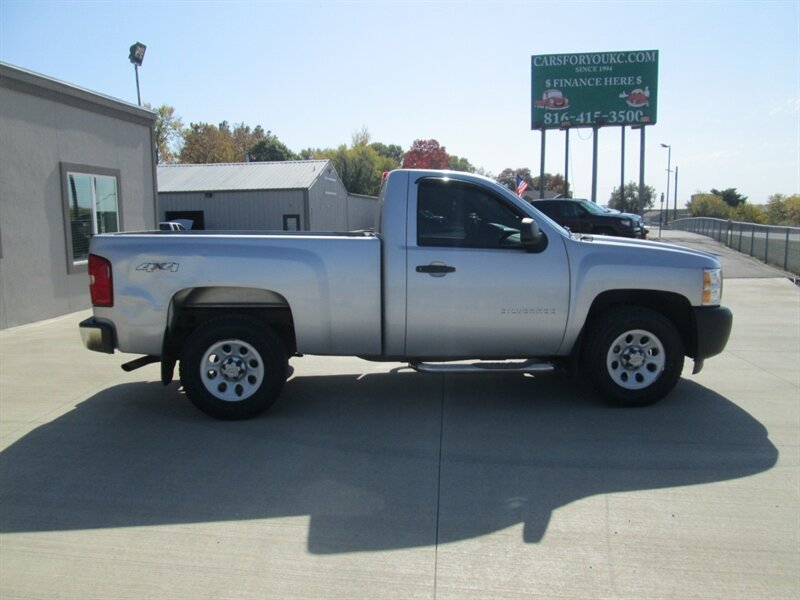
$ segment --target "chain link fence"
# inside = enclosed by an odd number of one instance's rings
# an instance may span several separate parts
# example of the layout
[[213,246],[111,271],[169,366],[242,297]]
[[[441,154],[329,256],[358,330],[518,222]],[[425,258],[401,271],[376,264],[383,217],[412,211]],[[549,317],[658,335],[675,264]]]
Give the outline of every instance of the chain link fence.
[[731,248],[754,257],[766,263],[771,264],[796,275],[800,275],[800,228],[796,227],[764,225],[707,217],[677,219],[668,225],[672,229],[687,231],[707,236],[716,240]]

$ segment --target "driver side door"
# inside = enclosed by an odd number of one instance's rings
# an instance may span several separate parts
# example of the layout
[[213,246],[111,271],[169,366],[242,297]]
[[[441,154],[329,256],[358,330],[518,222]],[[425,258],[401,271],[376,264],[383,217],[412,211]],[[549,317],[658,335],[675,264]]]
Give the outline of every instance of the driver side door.
[[555,353],[563,338],[569,305],[569,271],[562,239],[551,239],[545,249],[538,253],[529,253],[522,246],[520,238],[520,220],[529,215],[494,191],[475,183],[427,176],[410,187],[407,235],[407,305],[406,356],[424,358],[513,358],[543,356]]

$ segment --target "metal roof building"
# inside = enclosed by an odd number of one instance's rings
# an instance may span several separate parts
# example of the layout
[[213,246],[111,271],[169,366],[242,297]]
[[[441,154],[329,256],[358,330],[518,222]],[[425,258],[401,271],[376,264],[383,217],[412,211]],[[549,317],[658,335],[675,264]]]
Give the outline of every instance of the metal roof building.
[[349,195],[331,162],[327,160],[223,164],[177,165],[162,165],[158,167],[158,193],[161,220],[190,219],[195,229],[234,230],[266,230],[345,231],[373,227],[377,205],[376,199]]

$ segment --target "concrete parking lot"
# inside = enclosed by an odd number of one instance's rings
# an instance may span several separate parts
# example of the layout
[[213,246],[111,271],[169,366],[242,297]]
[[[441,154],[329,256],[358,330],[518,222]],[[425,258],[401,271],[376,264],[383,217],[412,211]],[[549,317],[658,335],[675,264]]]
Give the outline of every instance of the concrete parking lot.
[[665,231],[664,240],[698,246],[720,254],[726,269],[724,303],[734,311],[734,330],[726,353],[708,361],[702,373],[692,376],[690,360],[676,390],[661,403],[641,410],[608,409],[579,382],[563,376],[416,374],[397,364],[376,364],[348,358],[293,358],[294,373],[278,403],[263,417],[244,422],[217,422],[193,409],[176,382],[163,389],[156,364],[128,374],[118,368],[130,356],[93,354],[82,347],[76,325],[88,312],[0,331],[0,598],[282,598],[799,598],[800,590],[800,289],[780,273],[693,234]]

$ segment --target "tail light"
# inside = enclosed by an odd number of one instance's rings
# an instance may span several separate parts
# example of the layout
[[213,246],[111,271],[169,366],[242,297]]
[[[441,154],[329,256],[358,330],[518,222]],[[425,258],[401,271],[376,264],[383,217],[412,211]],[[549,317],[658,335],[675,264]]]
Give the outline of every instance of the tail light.
[[90,279],[90,297],[93,306],[106,307],[110,307],[114,305],[112,270],[111,263],[105,258],[90,253],[88,260],[88,271]]

